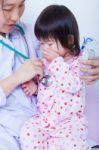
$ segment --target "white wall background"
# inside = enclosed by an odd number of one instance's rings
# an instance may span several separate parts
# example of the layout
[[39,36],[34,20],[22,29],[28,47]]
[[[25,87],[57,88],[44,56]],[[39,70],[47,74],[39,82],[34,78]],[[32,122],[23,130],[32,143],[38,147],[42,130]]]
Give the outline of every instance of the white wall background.
[[34,24],[35,21],[37,17],[42,10],[42,9],[51,4],[62,4],[66,6],[70,9],[71,9],[77,19],[79,25],[80,33],[81,37],[86,36],[90,36],[96,38],[98,41],[99,39],[99,0],[26,0],[26,9],[24,14],[23,19],[25,22],[30,22],[28,23]]

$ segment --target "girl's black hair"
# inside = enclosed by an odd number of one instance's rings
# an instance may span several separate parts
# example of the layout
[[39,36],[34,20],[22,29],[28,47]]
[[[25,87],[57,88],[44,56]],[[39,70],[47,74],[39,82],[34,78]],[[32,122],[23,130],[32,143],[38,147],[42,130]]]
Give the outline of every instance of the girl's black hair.
[[35,34],[38,39],[46,39],[53,38],[57,41],[55,42],[59,41],[64,48],[69,48],[72,55],[76,56],[79,55],[80,51],[79,40],[79,31],[78,27],[77,22],[72,12],[66,7],[62,5],[51,5],[47,7],[41,12],[41,13],[38,18],[35,24],[34,30]]

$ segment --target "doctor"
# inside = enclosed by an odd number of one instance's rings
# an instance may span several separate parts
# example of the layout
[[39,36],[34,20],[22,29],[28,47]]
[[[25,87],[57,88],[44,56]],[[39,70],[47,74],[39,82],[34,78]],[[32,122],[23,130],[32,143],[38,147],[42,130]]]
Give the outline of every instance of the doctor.
[[[20,150],[19,134],[21,126],[22,126],[24,122],[36,112],[36,101],[35,97],[29,98],[31,97],[26,96],[19,85],[22,83],[27,81],[36,75],[40,74],[42,78],[42,64],[38,61],[40,60],[34,60],[34,57],[30,60],[25,61],[24,57],[22,57],[15,52],[0,43],[0,150]],[[33,32],[32,34],[33,28],[32,30],[26,25],[20,22],[19,21],[19,20],[22,15],[24,11],[25,5],[25,1],[23,0],[0,0],[0,40],[14,48],[15,48],[28,58],[37,56],[36,49],[38,49],[38,44],[35,38]],[[18,24],[17,26],[16,28],[16,24]]]

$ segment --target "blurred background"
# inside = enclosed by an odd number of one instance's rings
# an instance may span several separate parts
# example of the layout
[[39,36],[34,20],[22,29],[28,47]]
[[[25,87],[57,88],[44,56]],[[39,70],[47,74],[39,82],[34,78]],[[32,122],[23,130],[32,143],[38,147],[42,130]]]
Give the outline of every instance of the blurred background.
[[86,36],[91,36],[99,40],[99,9],[99,0],[26,0],[26,9],[24,15],[22,19],[26,22],[32,23],[33,25],[37,17],[42,10],[43,9],[47,6],[51,4],[61,4],[67,6],[74,14],[77,19],[79,25],[80,31],[80,33],[81,37]]

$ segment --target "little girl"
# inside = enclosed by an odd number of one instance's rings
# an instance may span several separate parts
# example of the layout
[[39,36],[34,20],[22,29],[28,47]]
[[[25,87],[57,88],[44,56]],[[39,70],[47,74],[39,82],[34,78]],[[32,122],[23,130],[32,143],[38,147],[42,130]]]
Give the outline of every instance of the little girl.
[[[43,84],[41,80],[38,86],[38,93],[37,97],[38,99],[37,106],[38,112],[37,110],[37,115],[34,116],[29,120],[25,123],[21,131],[21,138],[22,150],[91,150],[87,144],[87,131],[86,118],[84,114],[85,104],[85,87],[84,83],[80,79],[80,65],[78,61],[80,53],[79,42],[79,35],[78,26],[75,18],[71,11],[67,7],[63,6],[55,5],[51,5],[44,9],[38,18],[35,25],[35,33],[40,42],[41,48],[42,53],[44,58],[43,62],[45,66],[45,70],[49,78],[49,84]],[[28,84],[24,88],[29,94],[29,90]]]

